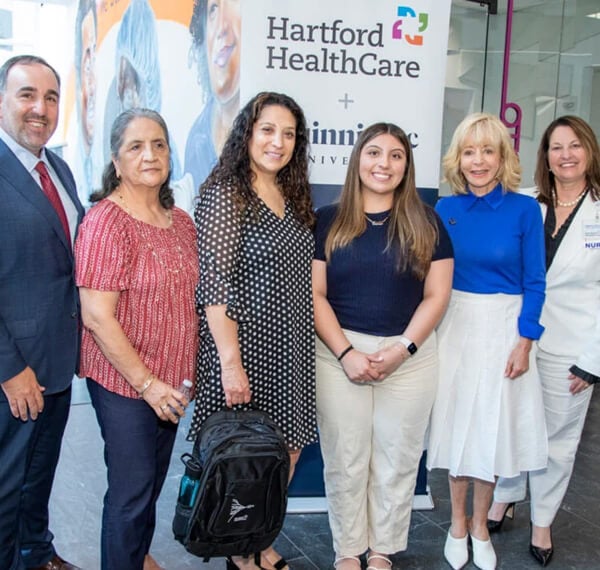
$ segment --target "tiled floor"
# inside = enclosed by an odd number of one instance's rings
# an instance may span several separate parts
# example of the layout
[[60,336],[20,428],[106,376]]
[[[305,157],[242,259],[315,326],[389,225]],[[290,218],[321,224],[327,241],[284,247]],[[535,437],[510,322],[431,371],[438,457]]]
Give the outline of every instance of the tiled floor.
[[[98,427],[82,381],[76,380],[73,402],[51,504],[51,519],[57,550],[63,556],[87,570],[97,570],[99,566],[99,539],[102,497],[105,489],[105,475]],[[556,570],[600,568],[600,436],[600,390],[593,399],[569,492],[553,528],[556,553],[550,567]],[[413,512],[408,550],[393,557],[394,569],[449,569],[442,552],[449,521],[449,500],[445,472],[438,472],[429,477],[436,508],[432,511]],[[288,515],[282,535],[277,539],[276,548],[289,560],[291,570],[332,568],[333,553],[326,514],[303,515]],[[159,504],[159,519],[151,554],[168,570],[201,569],[224,569],[224,560],[215,559],[206,564],[199,559],[187,554],[182,546],[173,539],[170,527],[178,484],[182,469],[179,456],[190,447],[185,441],[185,426],[181,425],[170,470]],[[501,569],[520,570],[540,568],[528,553],[528,503],[518,504],[515,522],[506,522],[503,533],[493,538]],[[471,563],[464,568],[470,569],[476,567]]]

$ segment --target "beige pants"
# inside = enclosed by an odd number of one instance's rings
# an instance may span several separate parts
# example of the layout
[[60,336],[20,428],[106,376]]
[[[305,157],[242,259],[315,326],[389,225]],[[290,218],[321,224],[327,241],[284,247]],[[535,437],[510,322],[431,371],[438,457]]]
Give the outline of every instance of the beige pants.
[[[575,358],[560,358],[538,350],[537,363],[542,386],[548,437],[548,468],[529,472],[529,486],[531,498],[531,520],[536,526],[547,527],[552,524],[567,490],[593,389],[591,387],[575,395],[569,392],[570,381],[566,378]],[[510,502],[523,500],[526,494],[527,472],[509,479],[499,478],[493,498],[499,502]]]
[[[357,555],[370,548],[376,551],[389,554],[406,549],[412,502],[418,466],[423,448],[424,437],[437,387],[437,352],[434,332],[418,351],[382,382],[369,384],[356,384],[349,381],[340,364],[326,346],[317,339],[317,414],[325,471],[325,482],[329,511],[329,520],[337,555]],[[345,330],[346,336],[356,349],[371,353],[398,340],[394,337],[377,337]]]

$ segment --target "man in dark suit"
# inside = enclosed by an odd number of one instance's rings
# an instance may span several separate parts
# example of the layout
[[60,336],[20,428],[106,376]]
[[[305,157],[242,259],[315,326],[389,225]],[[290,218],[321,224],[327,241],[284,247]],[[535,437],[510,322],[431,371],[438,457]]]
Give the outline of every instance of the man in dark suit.
[[44,147],[57,127],[60,80],[55,70],[40,57],[18,55],[8,60],[0,69],[0,280],[0,451],[0,569],[5,570],[40,569],[53,570],[71,570],[78,567],[61,560],[52,545],[53,536],[48,527],[48,503],[70,405],[71,381],[76,370],[79,347],[79,304],[75,285],[72,246],[77,227],[83,215],[72,174],[64,161]]

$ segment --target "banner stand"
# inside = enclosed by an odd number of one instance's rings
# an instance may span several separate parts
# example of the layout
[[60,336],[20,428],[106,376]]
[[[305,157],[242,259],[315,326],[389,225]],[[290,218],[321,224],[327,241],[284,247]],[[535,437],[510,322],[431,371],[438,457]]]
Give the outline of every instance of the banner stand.
[[[310,514],[327,512],[327,502],[326,497],[290,497],[288,500],[287,514]],[[413,499],[413,504],[412,511],[434,510],[435,506],[431,495],[429,486],[427,486],[427,494],[415,495]]]
[[322,513],[327,512],[327,502],[326,497],[288,497],[287,514],[303,514]]
[[[291,514],[322,513],[328,511],[323,478],[323,463],[319,443],[317,442],[306,447],[303,451],[297,465],[295,474],[289,489],[289,494],[287,512]],[[426,451],[424,451],[420,460],[413,500],[413,510],[434,510],[434,502],[427,482],[426,459]]]

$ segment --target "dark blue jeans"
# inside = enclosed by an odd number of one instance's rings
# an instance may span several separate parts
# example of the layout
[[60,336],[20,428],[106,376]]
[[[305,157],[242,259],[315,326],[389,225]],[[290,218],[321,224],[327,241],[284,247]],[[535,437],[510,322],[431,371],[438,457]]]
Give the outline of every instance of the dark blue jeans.
[[147,403],[140,399],[127,398],[108,391],[88,377],[87,384],[105,444],[104,457],[107,468],[108,487],[104,500],[101,537],[101,570],[142,570],[144,558],[149,551],[155,527],[156,504],[166,476],[178,426],[169,422],[161,421]]

